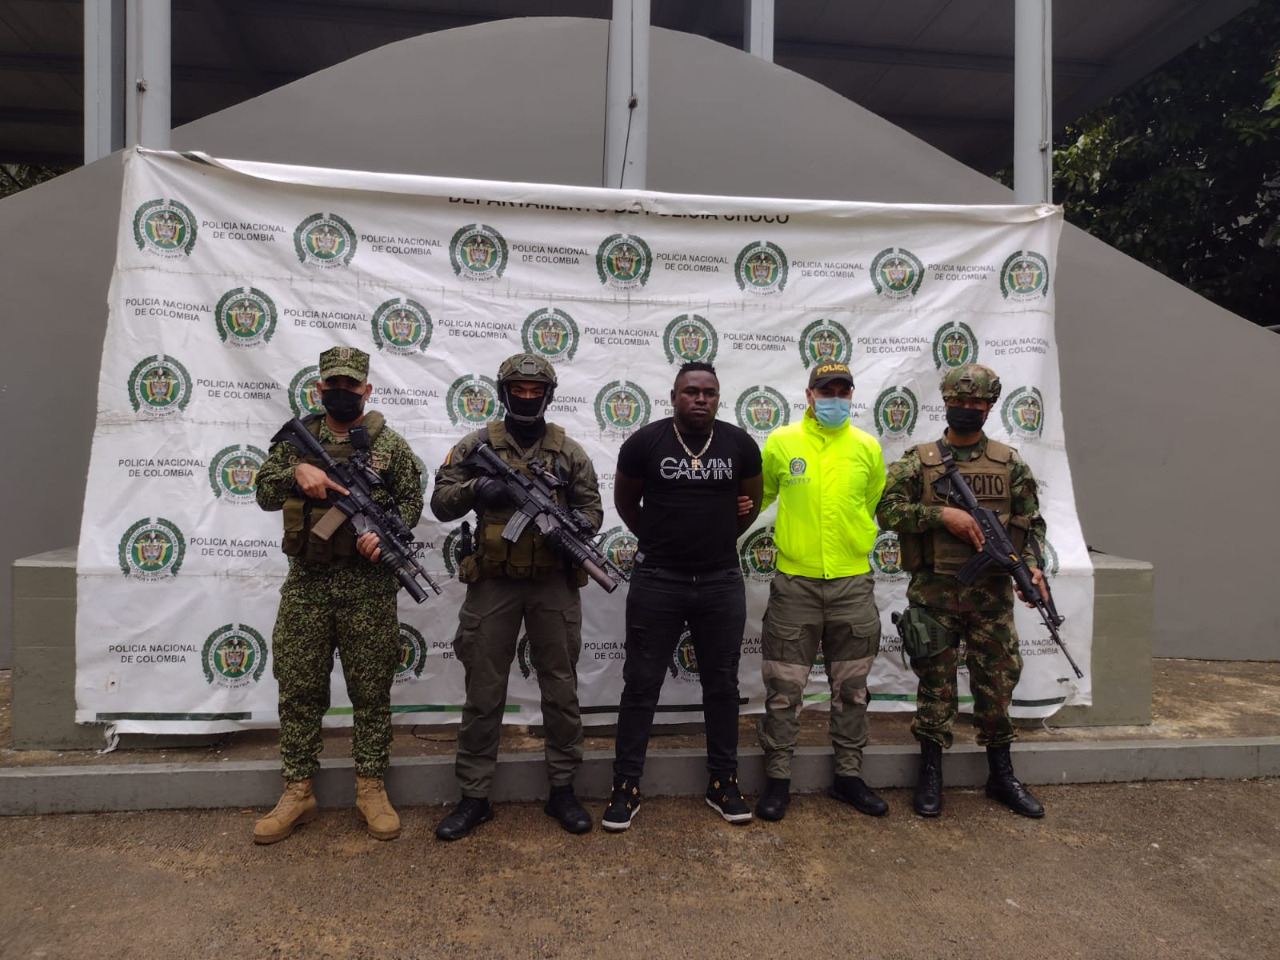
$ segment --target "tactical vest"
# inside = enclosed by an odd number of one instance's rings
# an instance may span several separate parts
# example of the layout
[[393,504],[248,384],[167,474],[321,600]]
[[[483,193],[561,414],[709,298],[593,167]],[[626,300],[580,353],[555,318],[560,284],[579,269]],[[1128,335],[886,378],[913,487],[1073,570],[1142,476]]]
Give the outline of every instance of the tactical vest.
[[[459,572],[459,580],[465,583],[496,577],[524,579],[541,577],[565,571],[565,558],[551,548],[533,522],[528,524],[513,544],[502,537],[503,529],[514,511],[509,505],[500,508],[487,510],[478,516],[475,552],[463,560]],[[483,434],[500,458],[526,476],[531,476],[526,459],[520,459],[510,444],[508,433],[502,421],[488,423]],[[561,459],[565,438],[564,428],[548,422],[540,444],[548,468],[554,475],[567,480]],[[556,490],[555,497],[560,506],[566,505],[562,490]]]
[[[344,523],[327,541],[312,535],[311,530],[332,507],[328,502],[309,499],[299,493],[287,499],[283,508],[284,532],[281,548],[286,555],[310,561],[326,562],[336,558],[357,557],[356,536],[349,523]],[[366,428],[371,447],[385,425],[385,418],[379,411],[367,413],[361,422]],[[355,450],[350,442],[336,443],[331,441],[322,444],[326,452],[335,460],[342,462],[347,460]],[[324,414],[316,414],[302,420],[309,433],[319,441]],[[299,461],[324,469],[319,458],[308,456]]]
[[[1013,453],[1012,447],[988,438],[983,455],[963,462],[956,460],[956,467],[982,506],[996,512],[1019,553],[1025,544],[1027,525],[1021,518],[1010,521],[1012,503],[1010,463]],[[930,569],[939,574],[955,574],[975,552],[971,545],[940,527],[923,532],[899,534],[902,568],[909,571]],[[938,508],[949,504],[935,492],[933,484],[945,471],[936,443],[919,444],[915,449],[923,467],[921,504]],[[989,575],[1004,575],[1003,569],[993,564],[989,569]]]

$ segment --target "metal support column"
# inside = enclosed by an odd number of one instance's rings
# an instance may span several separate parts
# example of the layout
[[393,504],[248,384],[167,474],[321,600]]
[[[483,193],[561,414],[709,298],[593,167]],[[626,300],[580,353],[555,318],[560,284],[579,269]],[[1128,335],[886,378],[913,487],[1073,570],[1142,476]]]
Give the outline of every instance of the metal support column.
[[168,149],[170,145],[171,113],[171,15],[170,0],[127,0],[125,101],[126,105],[126,145],[141,144],[154,149]]
[[88,164],[123,147],[125,131],[124,108],[125,48],[125,0],[84,0],[84,163]]
[[603,185],[607,187],[643,189],[646,185],[648,138],[649,52],[650,0],[613,0],[607,61],[604,161]]
[[1014,197],[1018,204],[1052,203],[1052,44],[1051,40],[1052,0],[1015,0],[1014,103]]
[[774,36],[775,0],[744,0],[744,32],[743,49],[750,54],[771,62],[774,58]]

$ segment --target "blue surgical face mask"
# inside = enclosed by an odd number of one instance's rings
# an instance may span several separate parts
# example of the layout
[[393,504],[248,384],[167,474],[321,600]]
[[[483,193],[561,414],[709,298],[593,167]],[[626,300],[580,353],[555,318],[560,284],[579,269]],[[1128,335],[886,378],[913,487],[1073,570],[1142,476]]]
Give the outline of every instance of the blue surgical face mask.
[[848,421],[851,407],[851,399],[836,397],[815,397],[813,401],[815,418],[824,426],[832,429],[840,427]]

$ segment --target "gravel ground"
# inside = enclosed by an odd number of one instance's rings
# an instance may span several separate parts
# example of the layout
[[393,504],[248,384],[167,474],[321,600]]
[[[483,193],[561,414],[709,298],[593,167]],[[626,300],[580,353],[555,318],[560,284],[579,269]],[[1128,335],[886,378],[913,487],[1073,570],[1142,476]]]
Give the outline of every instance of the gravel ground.
[[1280,952],[1280,780],[1056,786],[1036,789],[1049,813],[1042,822],[1019,819],[972,790],[948,789],[943,817],[928,822],[911,814],[905,791],[887,791],[890,815],[872,820],[821,796],[798,796],[782,824],[726,825],[697,798],[648,799],[628,834],[570,837],[532,804],[502,805],[494,822],[453,845],[435,841],[430,834],[440,808],[405,808],[403,838],[382,844],[365,836],[353,810],[331,810],[284,842],[260,849],[249,842],[254,810],[227,810],[0,818],[0,957],[93,958],[385,958],[516,957],[687,958],[724,956],[928,958],[1275,958]]

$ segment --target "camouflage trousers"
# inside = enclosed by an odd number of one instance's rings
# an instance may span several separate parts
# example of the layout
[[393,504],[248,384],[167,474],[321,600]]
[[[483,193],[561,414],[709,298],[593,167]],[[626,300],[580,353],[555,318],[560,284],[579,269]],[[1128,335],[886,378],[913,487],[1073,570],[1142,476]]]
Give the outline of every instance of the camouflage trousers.
[[383,589],[371,595],[352,596],[338,569],[330,575],[289,576],[281,591],[281,601],[272,638],[272,667],[279,689],[280,743],[283,777],[290,781],[311,778],[318,770],[322,746],[321,721],[330,704],[330,683],[335,649],[338,653],[353,709],[352,755],[357,776],[383,777],[389,765],[392,739],[390,689],[401,654],[395,593]]
[[583,732],[577,692],[577,662],[581,648],[581,604],[578,588],[569,585],[563,574],[533,579],[488,578],[468,584],[453,648],[465,671],[466,700],[458,734],[455,769],[463,797],[488,797],[493,781],[512,661],[515,657],[522,621],[527,635],[530,664],[539,688],[545,736],[544,753],[551,786],[571,785],[583,757]]
[[767,777],[788,779],[798,733],[804,690],[819,650],[831,689],[829,728],[837,776],[858,776],[869,733],[867,677],[880,645],[881,623],[874,596],[874,579],[871,573],[827,580],[778,573],[773,579],[762,629],[762,671],[766,695],[765,713],[757,723]]
[[[1017,739],[1007,712],[1023,666],[1013,621],[1013,595],[1011,581],[1006,577],[981,581],[971,587],[962,587],[954,578],[928,573],[914,575],[907,597],[912,606],[921,606],[956,638],[963,638],[973,704],[973,724],[977,729],[976,740],[979,746],[1001,745]],[[917,740],[932,740],[949,749],[953,741],[951,727],[958,710],[957,679],[959,652],[953,645],[934,657],[911,660],[912,669],[919,679],[916,714],[911,729]]]

